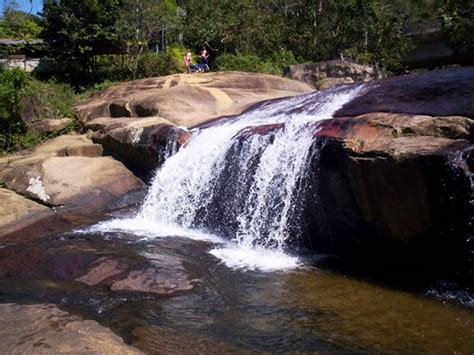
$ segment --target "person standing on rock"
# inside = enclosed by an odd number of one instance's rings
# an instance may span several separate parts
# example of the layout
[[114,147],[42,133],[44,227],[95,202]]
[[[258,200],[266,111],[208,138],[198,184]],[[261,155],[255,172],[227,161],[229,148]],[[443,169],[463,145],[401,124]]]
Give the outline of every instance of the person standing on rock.
[[190,49],[187,49],[187,51],[184,57],[184,65],[185,63],[186,72],[189,73],[191,72],[191,67],[190,69],[191,64],[192,54]]

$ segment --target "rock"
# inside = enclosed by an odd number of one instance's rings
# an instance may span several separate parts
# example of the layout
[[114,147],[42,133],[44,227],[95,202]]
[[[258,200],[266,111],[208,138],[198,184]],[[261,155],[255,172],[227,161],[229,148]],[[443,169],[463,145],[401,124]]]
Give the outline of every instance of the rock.
[[81,103],[76,108],[80,121],[84,124],[93,119],[101,117],[131,117],[158,116],[167,120],[178,126],[191,127],[217,117],[238,114],[253,104],[260,101],[280,97],[296,95],[312,91],[311,87],[306,84],[273,75],[234,72],[216,72],[197,75],[189,74],[180,74],[163,77],[142,79],[117,85],[103,91],[91,99]]
[[474,126],[474,121],[466,117],[434,117],[402,114],[370,113],[358,117],[338,118],[322,122],[315,132],[316,139],[312,164],[305,220],[299,222],[309,227],[306,231],[310,247],[319,250],[328,250],[352,257],[360,256],[364,253],[370,251],[371,258],[383,258],[402,249],[413,253],[413,260],[431,259],[432,265],[443,255],[443,264],[450,260],[452,265],[468,260],[467,236],[471,233],[469,223],[472,214],[470,173],[460,169],[455,162],[455,157],[469,148]]
[[99,285],[110,287],[112,291],[153,293],[163,295],[171,295],[192,289],[192,285],[188,280],[188,275],[183,267],[180,259],[169,256],[154,254],[148,256],[150,262],[132,264],[124,260],[119,260],[108,258],[102,258],[94,262],[88,273],[76,279],[78,281],[86,284],[90,286]]
[[122,278],[128,274],[130,267],[127,263],[112,259],[108,258],[101,258],[92,264],[93,268],[88,271],[88,273],[75,280],[90,286],[97,285],[101,283],[106,284],[110,286],[111,279],[115,278],[122,276]]
[[77,112],[84,127],[92,132],[92,139],[104,147],[104,154],[112,156],[123,163],[138,176],[146,182],[150,181],[156,168],[162,164],[166,156],[176,150],[190,139],[191,135],[187,128],[205,123],[223,116],[238,114],[252,105],[263,100],[306,93],[312,90],[308,85],[287,79],[271,75],[231,72],[218,72],[199,75],[181,74],[164,77],[143,79],[117,85],[101,92],[91,99],[78,105]]
[[142,198],[145,192],[145,185],[119,162],[109,157],[101,157],[102,148],[99,144],[94,144],[84,136],[71,135],[58,137],[36,148],[30,155],[17,157],[3,162],[3,167],[0,177],[7,188],[48,206],[62,206],[69,211],[78,211],[97,212],[105,209],[119,207],[135,203]]
[[2,353],[29,353],[33,354],[70,353],[105,354],[141,354],[141,352],[125,344],[121,338],[95,321],[83,319],[63,311],[54,305],[50,304],[22,305],[9,303],[0,305],[0,337],[2,341]]
[[119,160],[136,175],[146,182],[150,180],[153,175],[154,170],[164,161],[166,155],[172,151],[185,144],[192,134],[186,129],[177,127],[169,121],[158,117],[136,118],[132,120],[125,118],[114,118],[102,117],[90,121],[84,126],[88,129],[93,131],[92,138],[94,142],[101,144],[104,149],[104,154],[109,155]]
[[28,199],[9,190],[0,187],[0,236],[6,231],[8,226],[14,223],[23,223],[27,220],[27,224],[33,223],[37,220],[52,212],[49,208]]
[[4,178],[7,188],[34,199],[41,201],[46,204],[54,206],[62,206],[76,210],[85,209],[98,211],[110,207],[111,204],[120,205],[120,200],[130,193],[144,193],[144,184],[120,163],[109,157],[49,157],[44,159],[22,163],[22,161],[17,162],[9,173]]
[[27,124],[29,130],[38,134],[51,133],[51,132],[60,131],[64,129],[70,125],[74,121],[70,118],[62,118],[60,119],[45,119],[33,121]]
[[371,113],[351,118],[339,118],[323,121],[316,129],[315,136],[323,136],[343,139],[345,147],[356,153],[376,153],[391,157],[395,159],[405,158],[409,155],[415,156],[433,154],[439,150],[449,148],[458,149],[460,144],[464,146],[474,130],[474,120],[460,116],[436,117],[417,115],[382,113]]
[[474,86],[474,67],[465,67],[442,70],[404,76],[395,77],[369,83],[363,93],[336,112],[335,117],[356,116],[373,112],[386,112],[436,116],[462,116],[474,118],[474,102],[473,98]]
[[35,148],[31,155],[33,159],[53,156],[62,157],[72,156],[91,157],[98,157],[102,156],[103,150],[99,144],[95,144],[84,135],[63,135],[47,141]]
[[233,138],[246,138],[255,134],[262,135],[266,135],[271,133],[277,130],[284,128],[284,124],[282,123],[277,123],[279,124],[274,124],[255,126],[246,127],[236,134]]
[[355,63],[343,60],[332,60],[315,63],[291,65],[285,69],[285,76],[295,80],[301,81],[313,86],[318,90],[346,84],[351,84],[355,82],[368,81],[381,78],[380,72],[372,66]]

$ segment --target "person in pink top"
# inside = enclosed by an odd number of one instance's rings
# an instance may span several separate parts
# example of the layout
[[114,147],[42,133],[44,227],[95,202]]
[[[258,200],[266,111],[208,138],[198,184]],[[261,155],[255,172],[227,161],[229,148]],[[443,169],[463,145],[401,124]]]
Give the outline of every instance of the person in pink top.
[[187,74],[191,72],[190,68],[192,56],[190,49],[187,49],[187,51],[184,58],[184,62]]

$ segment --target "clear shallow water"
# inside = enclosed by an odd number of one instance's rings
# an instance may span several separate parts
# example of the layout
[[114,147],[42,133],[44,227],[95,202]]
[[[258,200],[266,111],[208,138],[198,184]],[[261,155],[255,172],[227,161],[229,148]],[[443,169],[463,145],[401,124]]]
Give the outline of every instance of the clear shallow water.
[[[51,302],[70,312],[94,319],[118,333],[129,343],[149,353],[165,353],[202,352],[211,353],[279,351],[379,352],[416,353],[471,353],[474,349],[474,310],[426,297],[424,289],[398,290],[352,275],[328,270],[319,258],[307,259],[301,256],[299,267],[284,271],[266,271],[230,268],[209,252],[220,246],[213,242],[173,236],[146,239],[122,232],[69,234],[34,243],[55,256],[73,253],[88,253],[101,256],[112,256],[134,260],[145,256],[168,255],[180,258],[193,285],[193,289],[178,296],[163,297],[146,294],[113,292],[103,287],[88,287],[77,282],[48,277],[37,277],[29,279],[0,279],[0,302]],[[68,263],[74,263],[75,258],[67,257]]]

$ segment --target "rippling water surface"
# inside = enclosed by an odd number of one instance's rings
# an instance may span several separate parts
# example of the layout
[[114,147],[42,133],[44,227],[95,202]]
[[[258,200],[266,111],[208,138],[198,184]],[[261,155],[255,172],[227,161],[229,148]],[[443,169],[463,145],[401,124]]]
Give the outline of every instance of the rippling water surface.
[[195,289],[173,297],[159,297],[151,295],[118,293],[102,288],[87,287],[76,282],[68,282],[52,278],[24,280],[1,280],[0,302],[51,302],[72,313],[95,319],[124,337],[127,342],[149,353],[205,352],[210,353],[253,351],[309,351],[352,352],[365,351],[390,352],[471,353],[474,349],[474,311],[468,307],[440,301],[426,295],[426,290],[397,290],[339,272],[329,270],[323,266],[324,256],[311,259],[300,258],[297,267],[280,271],[264,271],[229,267],[209,252],[218,247],[217,241],[201,240],[173,236],[146,239],[124,233],[111,232],[99,234],[84,232],[80,234],[69,234],[42,241],[40,245],[58,256],[71,251],[134,258],[138,255],[164,254],[177,257],[182,261]]

